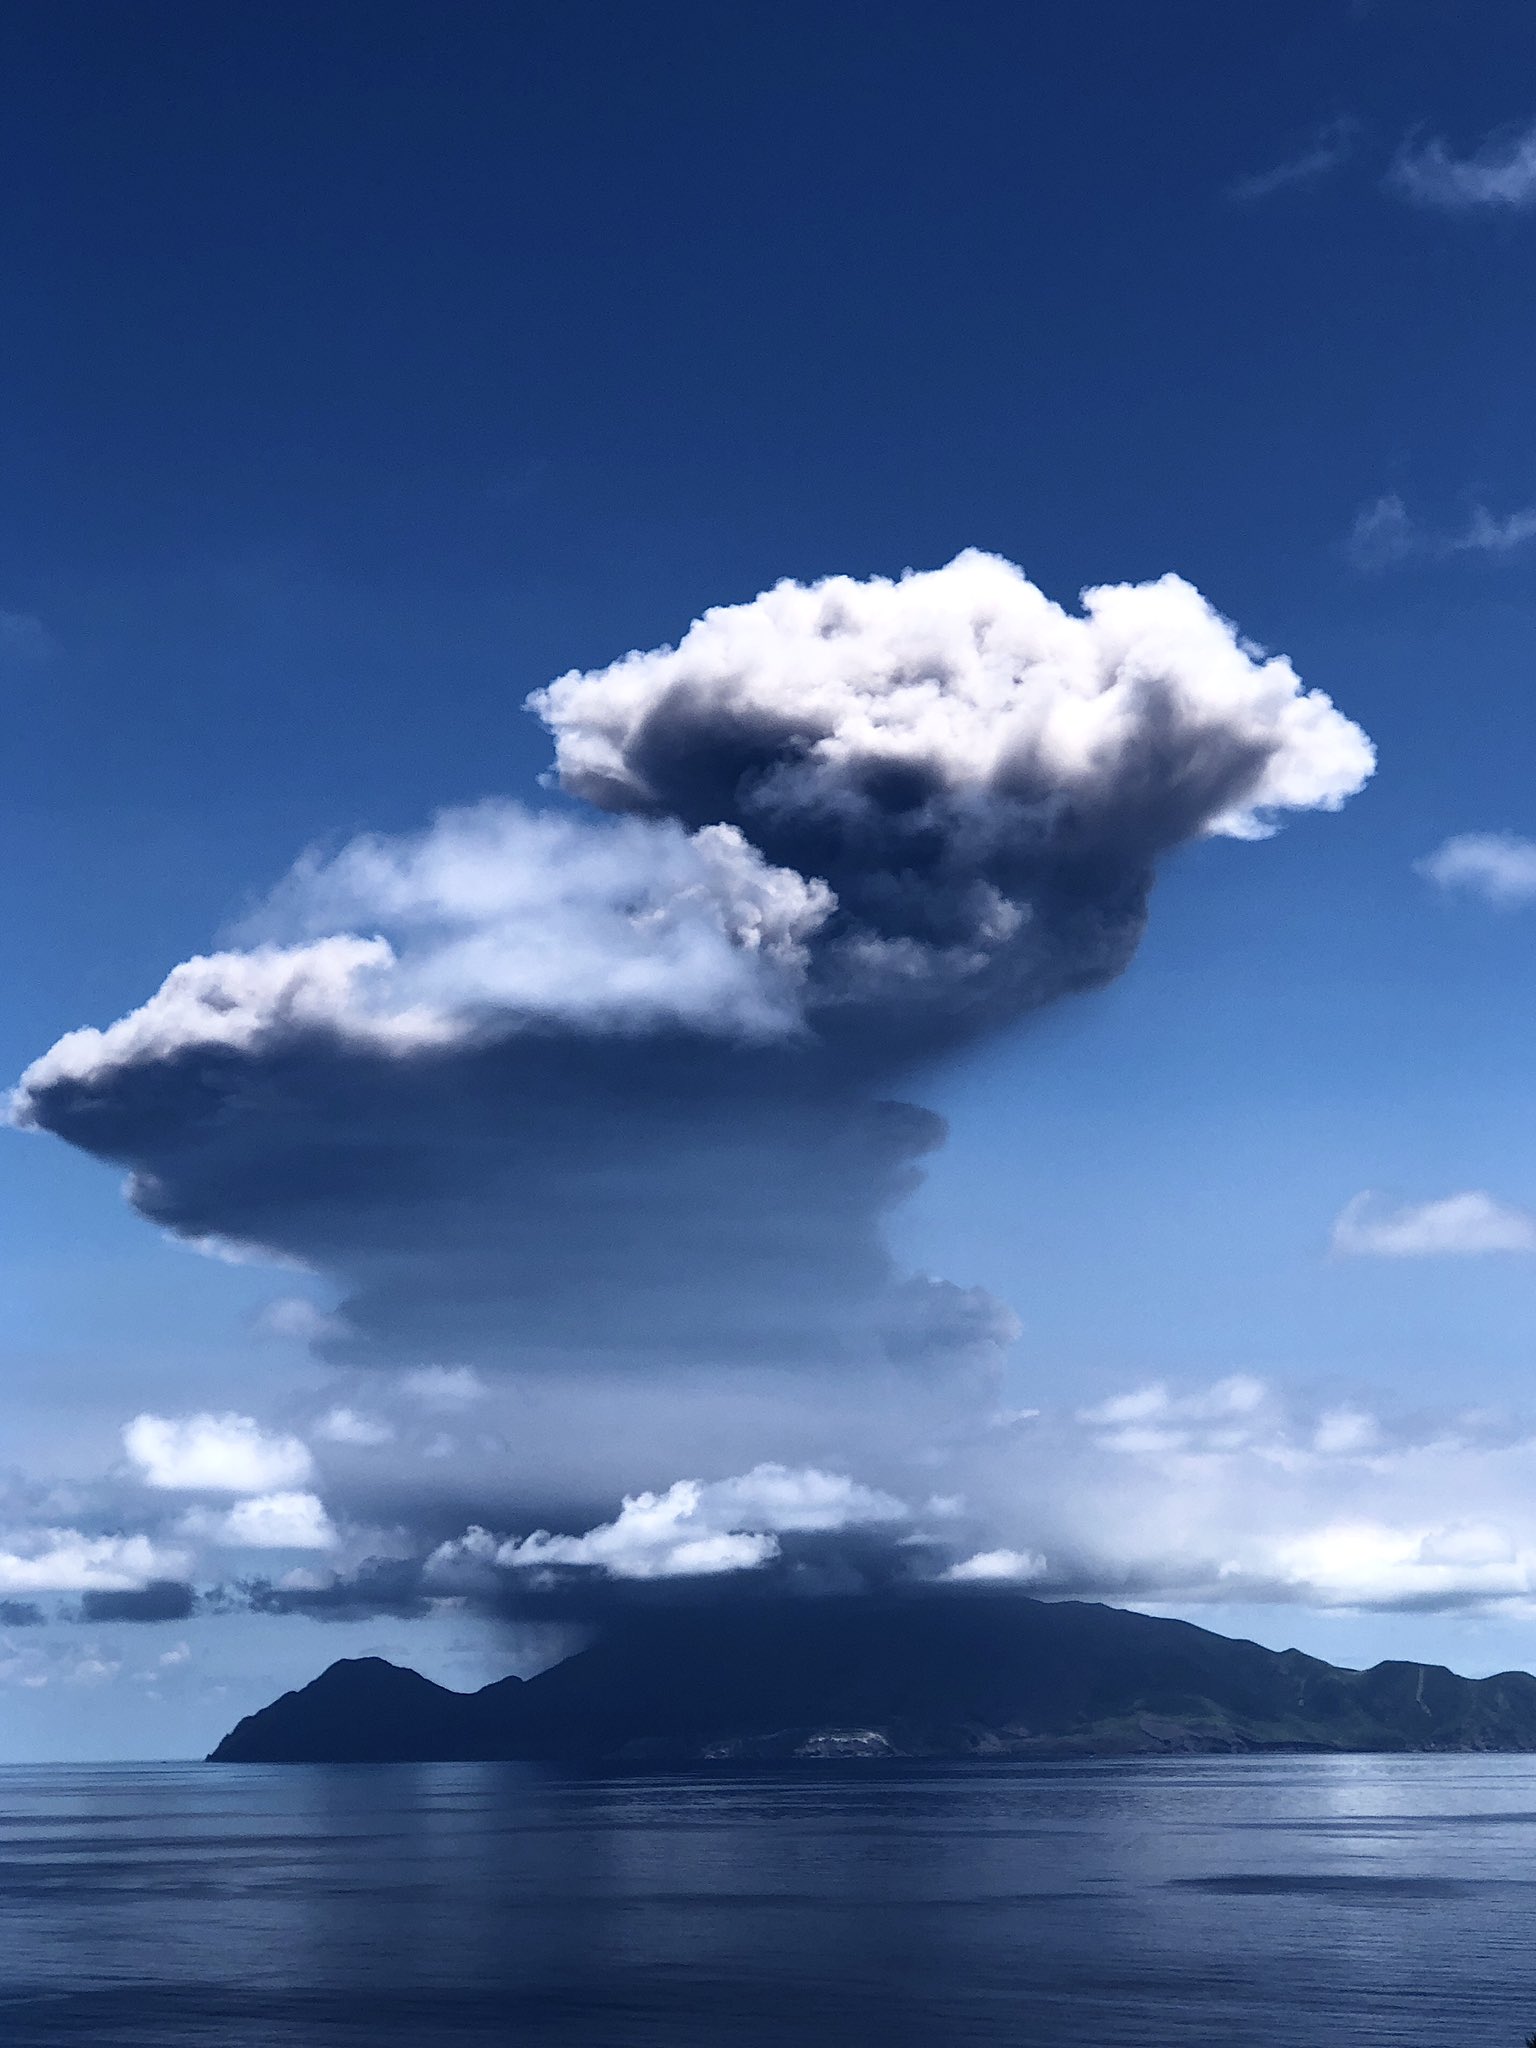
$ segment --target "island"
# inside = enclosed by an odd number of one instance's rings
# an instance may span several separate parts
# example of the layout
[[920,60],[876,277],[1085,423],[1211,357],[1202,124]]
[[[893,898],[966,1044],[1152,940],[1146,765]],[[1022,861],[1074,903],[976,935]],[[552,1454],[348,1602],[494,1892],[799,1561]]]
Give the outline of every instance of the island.
[[1089,1602],[1036,1600],[1013,1592],[966,1594],[939,1591],[837,1598],[785,1598],[633,1607],[607,1622],[588,1646],[528,1680],[507,1676],[472,1693],[458,1693],[380,1658],[345,1659],[236,1724],[211,1753],[216,1763],[307,1763],[466,1760],[592,1763],[682,1763],[825,1758],[990,1759],[1293,1751],[1536,1751],[1536,1677],[1520,1671],[1471,1680],[1440,1666],[1392,1660],[1352,1671],[1290,1649],[1278,1652],[1186,1623]]

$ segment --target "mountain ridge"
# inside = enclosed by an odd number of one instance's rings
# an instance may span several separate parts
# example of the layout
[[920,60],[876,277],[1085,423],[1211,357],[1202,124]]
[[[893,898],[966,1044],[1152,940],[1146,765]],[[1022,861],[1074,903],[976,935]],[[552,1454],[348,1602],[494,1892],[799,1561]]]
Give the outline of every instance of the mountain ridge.
[[316,1679],[241,1720],[209,1755],[216,1762],[490,1761],[665,1762],[844,1755],[951,1758],[1319,1751],[1536,1751],[1536,1677],[1520,1671],[1471,1680],[1440,1666],[1389,1660],[1362,1671],[1106,1605],[1001,1594],[836,1598],[636,1610],[617,1620],[591,1645],[529,1680],[509,1677],[461,1694],[380,1658],[337,1660]]

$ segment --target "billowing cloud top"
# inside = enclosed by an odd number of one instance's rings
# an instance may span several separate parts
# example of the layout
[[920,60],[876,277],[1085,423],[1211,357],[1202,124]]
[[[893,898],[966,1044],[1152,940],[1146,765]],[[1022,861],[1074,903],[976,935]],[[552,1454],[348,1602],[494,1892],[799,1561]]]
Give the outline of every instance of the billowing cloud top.
[[1336,807],[1371,774],[1371,743],[1321,692],[1303,690],[1290,663],[1254,650],[1181,578],[1089,590],[1079,617],[1054,604],[1006,560],[970,550],[940,570],[888,580],[783,583],[746,604],[709,610],[674,648],[631,654],[603,670],[567,674],[529,700],[555,733],[561,787],[606,810],[677,819],[690,828],[736,825],[768,861],[829,883],[838,904],[814,948],[824,995],[893,998],[925,987],[949,1007],[977,993],[1033,1000],[1117,972],[1134,941],[1153,862],[1199,834],[1262,835],[1277,811]]
[[527,1028],[604,1034],[680,1029],[762,1039],[816,1027],[900,1044],[915,1029],[941,1038],[1117,974],[1136,945],[1157,858],[1202,833],[1258,837],[1283,810],[1335,808],[1370,775],[1374,756],[1366,736],[1279,658],[1263,658],[1182,579],[1087,591],[1081,616],[1067,614],[1003,559],[969,551],[942,569],[891,580],[783,583],[747,604],[710,610],[677,645],[563,677],[529,700],[554,731],[560,785],[619,819],[532,814],[508,802],[448,813],[418,836],[358,839],[334,857],[303,859],[235,949],[184,962],[149,1001],[114,1026],[72,1031],[28,1070],[15,1104],[18,1120],[48,1122],[41,1096],[197,1051],[254,1056],[295,1040],[323,1038],[386,1055],[424,1053]]

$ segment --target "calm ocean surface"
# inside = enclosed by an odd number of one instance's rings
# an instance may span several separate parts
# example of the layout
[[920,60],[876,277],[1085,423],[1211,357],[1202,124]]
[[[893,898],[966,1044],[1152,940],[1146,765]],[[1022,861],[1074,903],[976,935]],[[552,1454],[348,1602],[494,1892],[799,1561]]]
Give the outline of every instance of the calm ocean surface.
[[0,1772],[0,2035],[6,2048],[62,2043],[288,2048],[290,2044],[530,2044],[539,2048],[902,2048],[902,2044],[1222,2044],[1224,2048],[1312,2048],[1312,2044],[1517,2048],[1536,2026],[1536,1758],[1290,1758],[922,1768],[836,1764],[729,1774],[586,1777],[515,1766],[9,1768]]

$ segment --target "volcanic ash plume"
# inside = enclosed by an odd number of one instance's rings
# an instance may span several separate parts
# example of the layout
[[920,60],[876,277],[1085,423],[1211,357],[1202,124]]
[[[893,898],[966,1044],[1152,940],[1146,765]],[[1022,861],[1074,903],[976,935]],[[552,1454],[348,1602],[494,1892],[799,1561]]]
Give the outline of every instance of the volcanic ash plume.
[[[128,1168],[134,1205],[182,1237],[294,1259],[337,1283],[340,1304],[315,1325],[322,1355],[352,1365],[462,1367],[583,1382],[810,1373],[835,1408],[834,1381],[942,1389],[972,1401],[1012,1330],[1008,1312],[982,1294],[892,1272],[880,1225],[943,1132],[929,1112],[887,1100],[903,1064],[1120,972],[1136,946],[1158,860],[1200,835],[1260,838],[1286,810],[1335,809],[1372,771],[1365,736],[1282,660],[1260,654],[1180,579],[1096,589],[1069,615],[1002,559],[971,552],[932,574],[794,585],[706,614],[677,644],[557,680],[529,700],[554,735],[557,783],[582,808],[531,811],[509,802],[445,813],[421,834],[303,859],[235,947],[181,964],[142,1008],[107,1029],[74,1031],[30,1067],[15,1097],[15,1118]],[[739,1469],[805,1446],[762,1442]]]

